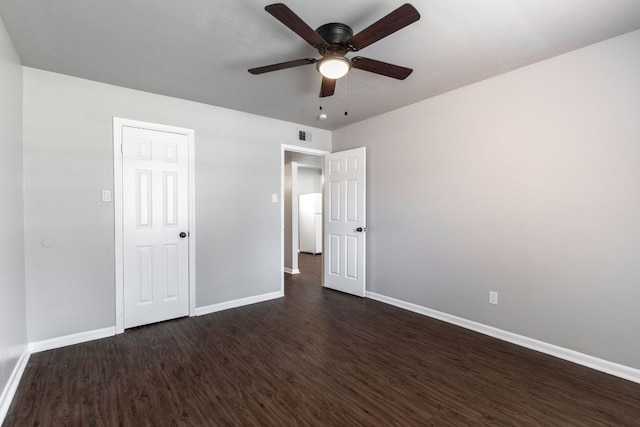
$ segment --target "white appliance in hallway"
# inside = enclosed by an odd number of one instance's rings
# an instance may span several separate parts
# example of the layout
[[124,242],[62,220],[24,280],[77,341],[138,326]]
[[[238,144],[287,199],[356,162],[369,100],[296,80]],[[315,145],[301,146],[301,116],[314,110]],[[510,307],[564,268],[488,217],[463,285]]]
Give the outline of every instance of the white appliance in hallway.
[[310,193],[299,195],[299,248],[300,252],[310,253],[315,254],[322,253],[322,226],[323,222],[322,207],[322,193]]

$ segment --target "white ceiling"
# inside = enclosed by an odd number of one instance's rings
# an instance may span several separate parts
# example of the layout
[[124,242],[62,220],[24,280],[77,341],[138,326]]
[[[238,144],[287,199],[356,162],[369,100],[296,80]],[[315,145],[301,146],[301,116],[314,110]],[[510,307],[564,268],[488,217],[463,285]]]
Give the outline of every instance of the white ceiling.
[[[344,79],[338,82],[335,95],[322,101],[328,120],[317,120],[321,101],[318,97],[320,78],[313,64],[256,76],[247,73],[248,68],[308,57],[319,57],[318,52],[263,9],[271,0],[0,0],[0,13],[24,65],[107,83],[210,104],[327,129],[334,129],[554,56],[640,28],[640,0],[414,0],[413,4],[421,14],[421,20],[362,50],[359,55],[414,68],[414,73],[403,82],[355,69],[348,76],[346,91]],[[341,22],[351,26],[356,33],[401,5],[403,0],[328,0],[318,1],[284,0],[286,4],[314,29],[327,22]]]

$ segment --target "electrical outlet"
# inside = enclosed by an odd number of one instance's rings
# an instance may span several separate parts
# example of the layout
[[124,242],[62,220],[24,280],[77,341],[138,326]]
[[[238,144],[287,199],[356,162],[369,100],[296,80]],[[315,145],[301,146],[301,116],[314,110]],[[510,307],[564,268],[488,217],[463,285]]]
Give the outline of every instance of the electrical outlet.
[[492,304],[497,305],[498,303],[498,293],[494,291],[490,291],[489,294],[489,303]]

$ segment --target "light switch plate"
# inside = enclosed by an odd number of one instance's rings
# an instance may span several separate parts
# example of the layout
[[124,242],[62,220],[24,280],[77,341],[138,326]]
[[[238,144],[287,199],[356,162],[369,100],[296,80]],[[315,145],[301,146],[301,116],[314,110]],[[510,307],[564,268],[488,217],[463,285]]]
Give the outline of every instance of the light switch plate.
[[490,291],[489,294],[489,303],[492,304],[497,305],[498,303],[498,293],[494,291]]
[[112,200],[112,195],[111,190],[107,190],[102,190],[101,194],[101,198],[102,202],[111,202]]
[[276,194],[272,194],[272,203],[277,203],[278,201],[278,195]]

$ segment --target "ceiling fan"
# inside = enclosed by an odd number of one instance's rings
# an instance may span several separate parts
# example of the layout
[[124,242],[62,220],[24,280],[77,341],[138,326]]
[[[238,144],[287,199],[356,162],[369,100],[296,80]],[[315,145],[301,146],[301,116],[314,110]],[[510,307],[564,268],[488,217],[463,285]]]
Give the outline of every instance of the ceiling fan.
[[420,14],[411,4],[405,4],[390,13],[355,35],[349,26],[341,23],[331,23],[325,24],[314,30],[284,4],[278,3],[266,6],[265,10],[318,50],[322,58],[317,60],[313,58],[305,58],[249,69],[250,73],[255,75],[299,66],[316,63],[317,69],[322,76],[320,97],[333,96],[337,79],[342,77],[354,68],[401,80],[405,79],[412,73],[412,69],[372,59],[357,56],[350,59],[345,56],[348,52],[356,52],[405,27],[420,19]]

